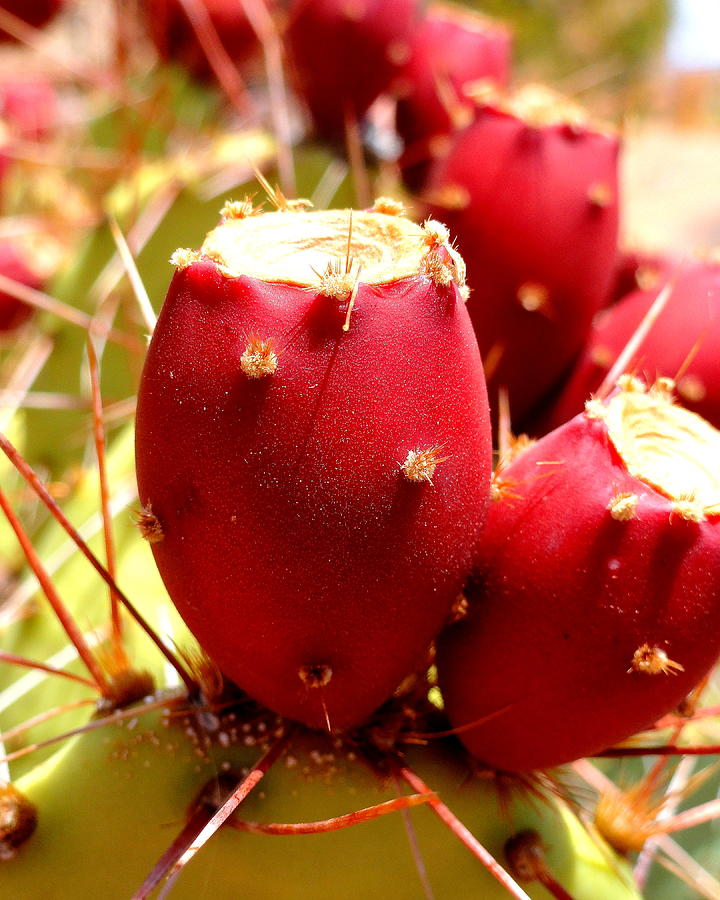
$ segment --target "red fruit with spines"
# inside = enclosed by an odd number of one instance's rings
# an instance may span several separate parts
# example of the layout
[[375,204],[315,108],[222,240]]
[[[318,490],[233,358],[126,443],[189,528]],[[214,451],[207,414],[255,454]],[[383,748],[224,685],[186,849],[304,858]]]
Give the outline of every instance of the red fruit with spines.
[[[3,9],[35,28],[40,28],[46,25],[65,5],[66,0],[3,0]],[[14,37],[7,32],[0,28],[0,42],[15,41]]]
[[491,100],[478,109],[475,121],[456,135],[447,157],[434,163],[426,193],[433,200],[429,212],[448,224],[468,265],[468,280],[472,290],[469,307],[486,369],[491,406],[496,409],[498,388],[507,387],[513,421],[517,426],[556,385],[581,351],[593,318],[611,287],[617,251],[618,211],[617,161],[619,146],[617,136],[588,124],[583,110],[544,88],[531,84],[507,99]]
[[716,661],[720,648],[720,474],[720,433],[702,419],[672,403],[669,382],[660,380],[650,389],[628,375],[608,402],[592,401],[585,412],[530,447],[495,475],[493,496],[474,582],[467,592],[471,610],[466,619],[450,627],[438,641],[439,682],[449,715],[463,742],[477,758],[497,769],[519,771],[550,767],[596,753],[649,726],[676,707]]
[[[150,36],[161,58],[166,61],[178,62],[198,78],[209,78],[212,74],[212,69],[194,28],[180,0],[149,0],[142,5]],[[245,63],[261,49],[255,32],[240,0],[201,0],[223,46],[236,66]],[[275,0],[259,0],[270,12],[277,6]]]
[[420,19],[419,0],[294,0],[289,7],[286,45],[298,90],[310,113],[317,133],[326,139],[335,140],[344,138],[347,119],[359,121],[379,95],[388,90],[409,57],[413,31]]
[[464,267],[438,223],[420,227],[401,216],[375,212],[352,213],[351,269],[346,264],[350,213],[283,211],[257,216],[246,203],[226,206],[224,223],[208,235],[201,251],[176,254],[177,271],[155,331],[142,380],[137,411],[137,461],[140,498],[154,521],[152,550],[171,597],[201,644],[230,678],[271,709],[315,727],[343,728],[359,723],[386,699],[406,675],[425,663],[428,647],[457,597],[474,561],[489,490],[491,442],[487,401],[479,353],[460,292]]
[[579,411],[590,394],[598,389],[614,362],[642,321],[665,283],[672,279],[671,292],[663,309],[626,367],[649,380],[659,376],[677,378],[677,390],[681,403],[720,429],[720,261],[677,262],[673,273],[669,265],[652,290],[637,290],[598,316],[594,324],[583,354],[547,417],[548,427],[553,427],[566,421]]
[[410,59],[403,69],[395,88],[399,95],[396,118],[397,130],[406,147],[401,162],[404,180],[414,190],[420,189],[427,175],[432,157],[448,144],[447,135],[469,123],[473,118],[474,102],[469,98],[473,87],[490,84],[506,88],[510,74],[511,34],[507,28],[471,10],[448,3],[434,3],[413,34]]
[[[43,277],[32,258],[30,247],[22,241],[5,238],[0,241],[0,274],[19,282],[24,285],[36,289],[41,289],[43,282]],[[32,315],[32,308],[8,293],[0,291],[0,335],[5,332],[11,332],[25,322]]]

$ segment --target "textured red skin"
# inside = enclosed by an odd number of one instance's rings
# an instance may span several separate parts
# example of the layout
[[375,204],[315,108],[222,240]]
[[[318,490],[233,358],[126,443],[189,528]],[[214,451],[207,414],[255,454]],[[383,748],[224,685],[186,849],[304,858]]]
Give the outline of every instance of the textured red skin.
[[[6,239],[0,243],[0,273],[27,286],[37,289],[42,288],[42,280],[29,266],[22,254],[12,242]],[[23,303],[13,296],[0,291],[0,333],[9,332],[18,327],[32,315],[32,308]]]
[[[683,372],[677,386],[681,404],[702,416],[720,429],[720,278],[720,263],[702,263],[684,264],[675,271],[677,280],[664,309],[626,368],[651,382],[658,376],[674,377]],[[636,291],[600,315],[595,322],[583,354],[547,418],[549,428],[565,422],[580,410],[592,392],[598,389],[609,369],[634,333],[663,284],[651,291]],[[697,379],[704,385],[705,395],[700,398],[692,396],[692,383]],[[699,339],[697,350],[689,357]]]
[[[227,675],[269,708],[312,726],[324,727],[323,698],[333,727],[344,728],[364,719],[391,694],[402,678],[419,665],[471,568],[485,511],[490,471],[490,432],[482,369],[470,322],[454,287],[440,291],[420,276],[385,286],[360,286],[349,332],[343,333],[337,302],[297,287],[269,284],[247,277],[226,279],[204,260],[175,275],[150,348],[140,390],[137,418],[137,460],[140,497],[159,516],[166,538],[152,547],[168,592],[199,641]],[[249,334],[276,338],[281,356],[276,374],[254,382],[243,375],[239,362]],[[409,450],[441,444],[447,460],[439,464],[431,485],[407,482],[399,470]],[[331,665],[333,678],[323,691],[305,688],[298,675],[301,666]]]
[[[532,128],[516,117],[491,107],[481,108],[474,123],[457,135],[449,155],[435,164],[428,181],[427,195],[452,185],[467,191],[468,205],[458,210],[430,206],[429,213],[447,224],[467,265],[471,296],[468,305],[484,361],[489,364],[497,344],[505,347],[498,366],[486,372],[491,406],[495,409],[498,387],[507,386],[513,422],[517,428],[537,404],[557,384],[582,349],[594,315],[610,289],[615,265],[618,223],[617,138],[562,126]],[[537,283],[549,290],[549,312],[524,310],[517,298],[518,289],[525,283]],[[595,184],[608,185],[612,199],[607,207],[596,206],[588,200],[588,190]]]
[[418,0],[294,0],[290,7],[286,43],[299,93],[303,98],[319,135],[330,140],[342,139],[345,133],[345,114],[360,120],[376,98],[390,87],[409,54],[412,32],[419,17]]
[[[518,481],[513,490],[522,497],[492,504],[484,532],[476,582],[468,592],[472,612],[467,619],[448,629],[438,642],[439,680],[451,721],[458,727],[508,707],[485,724],[459,734],[462,741],[478,759],[501,770],[518,771],[547,768],[600,751],[646,727],[676,706],[714,663],[720,651],[720,518],[697,524],[670,515],[670,501],[629,475],[607,437],[604,424],[581,415],[538,442],[505,471],[504,477]],[[644,644],[661,647],[686,670],[675,675],[627,673],[635,650]],[[623,491],[639,494],[636,520],[615,521],[606,508],[610,498]],[[539,467],[538,462],[563,462]]]
[[480,16],[470,10],[443,3],[433,4],[415,31],[411,46],[411,58],[401,72],[396,120],[397,129],[406,147],[401,163],[405,182],[414,189],[419,190],[427,176],[432,155],[432,139],[452,132],[456,127],[438,91],[438,81],[447,86],[459,108],[466,110],[471,119],[473,104],[462,91],[469,82],[486,79],[501,87],[507,86],[510,74],[511,35],[507,29]]
[[[40,28],[47,24],[60,10],[65,4],[65,0],[3,0],[2,6],[4,10],[11,13],[33,27]],[[9,34],[0,28],[0,42],[8,42],[16,40]]]
[[[213,78],[212,68],[183,7],[180,0],[148,0],[140,7],[144,11],[150,35],[161,58],[166,61],[176,61],[199,78]],[[259,49],[258,40],[239,0],[203,0],[211,20],[225,49],[235,64],[242,64]],[[277,5],[273,0],[262,0],[271,11]]]

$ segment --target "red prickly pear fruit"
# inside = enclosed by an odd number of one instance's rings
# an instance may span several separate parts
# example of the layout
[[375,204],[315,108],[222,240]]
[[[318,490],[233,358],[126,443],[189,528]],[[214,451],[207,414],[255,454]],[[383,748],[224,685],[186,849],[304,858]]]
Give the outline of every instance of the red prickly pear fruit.
[[623,376],[620,390],[606,402],[592,400],[585,412],[528,448],[496,476],[475,582],[468,593],[470,612],[466,619],[450,627],[438,642],[439,681],[451,720],[457,728],[487,718],[459,735],[471,752],[482,761],[503,770],[519,771],[550,767],[601,751],[650,725],[677,706],[715,662],[720,651],[720,587],[716,576],[720,562],[720,432],[696,415],[673,404],[667,379],[648,389],[635,377]]
[[173,257],[178,267],[150,347],[140,389],[137,416],[137,464],[140,499],[157,520],[152,549],[169,594],[196,637],[228,677],[270,709],[314,727],[344,728],[359,723],[386,699],[404,677],[425,663],[428,646],[444,621],[474,562],[489,491],[491,445],[488,409],[479,352],[458,286],[463,284],[464,266],[438,222],[420,227],[402,216],[355,211],[349,240],[350,211],[280,212],[247,216],[247,204],[235,204],[223,212],[246,217],[225,219],[206,239],[200,252],[184,251]]
[[[3,0],[3,9],[35,28],[40,28],[47,24],[62,8],[65,4],[65,0]],[[0,28],[0,42],[8,42],[16,40],[12,35]]]
[[[198,39],[194,28],[180,0],[149,0],[142,6],[151,38],[162,60],[177,62],[198,78],[210,78],[212,71],[206,53]],[[255,32],[246,14],[241,0],[203,0],[203,4],[224,48],[236,65],[246,63],[259,49],[259,43]],[[277,5],[274,0],[261,0],[270,11]]]
[[720,427],[720,365],[718,361],[718,348],[720,344],[720,262],[695,262],[679,265],[671,277],[669,266],[651,290],[638,290],[597,317],[583,354],[549,414],[550,427],[562,423],[582,409],[585,399],[600,386],[615,360],[642,321],[662,287],[670,277],[674,279],[667,302],[627,367],[648,380],[661,376],[677,379],[677,392],[682,404],[705,418],[716,427]]
[[295,0],[290,6],[286,42],[297,87],[311,115],[316,131],[321,137],[331,140],[343,139],[347,118],[360,120],[377,97],[388,89],[409,57],[412,34],[419,16],[418,0]]
[[657,288],[661,288],[678,264],[678,260],[666,255],[646,251],[638,249],[627,249],[619,252],[616,264],[613,286],[606,300],[606,306],[614,305],[630,294],[639,291],[651,292]]
[[29,78],[15,80],[0,84],[0,120],[10,133],[26,140],[39,140],[48,135],[54,128],[57,118],[57,95],[51,82],[42,78]]
[[[30,246],[26,246],[18,240],[3,239],[0,243],[0,274],[35,289],[41,289],[44,280],[39,267],[33,259]],[[0,290],[0,335],[5,332],[11,332],[25,322],[32,315],[32,308],[6,292]]]
[[581,109],[546,89],[531,84],[505,101],[493,101],[478,109],[476,121],[456,135],[448,157],[435,163],[428,180],[428,196],[434,199],[430,211],[448,224],[468,265],[468,279],[473,292],[468,306],[485,364],[491,407],[501,386],[507,388],[514,423],[518,425],[563,376],[581,350],[595,314],[610,288],[615,265],[618,223],[617,182],[618,138],[589,126]]
[[405,182],[413,189],[419,190],[427,177],[431,159],[442,148],[447,148],[450,133],[469,124],[473,117],[474,104],[471,98],[472,91],[490,84],[505,87],[509,81],[510,67],[511,35],[507,28],[471,10],[445,2],[433,4],[415,31],[411,45],[411,56],[395,86],[398,97],[396,122],[397,130],[406,148],[401,163]]

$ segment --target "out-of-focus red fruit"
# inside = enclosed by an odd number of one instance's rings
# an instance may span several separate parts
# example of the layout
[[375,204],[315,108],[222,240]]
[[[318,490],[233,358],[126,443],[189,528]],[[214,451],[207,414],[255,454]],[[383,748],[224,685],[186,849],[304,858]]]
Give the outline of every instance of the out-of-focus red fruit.
[[448,134],[470,123],[474,114],[473,90],[486,88],[488,84],[505,87],[509,79],[510,67],[511,35],[507,28],[472,11],[449,3],[434,3],[418,26],[412,38],[410,59],[403,69],[396,87],[399,97],[397,105],[397,129],[406,147],[401,163],[405,181],[412,189],[419,190],[427,176],[430,161],[437,152],[448,147]]
[[606,299],[606,306],[610,306],[622,300],[628,295],[637,291],[651,292],[663,285],[677,265],[679,261],[665,254],[648,252],[636,249],[620,250],[617,258],[613,285]]
[[[673,279],[671,292],[664,307],[627,367],[649,380],[662,376],[677,379],[677,391],[683,405],[703,416],[716,427],[720,427],[720,262],[694,262],[679,264],[673,274],[665,273],[664,280]],[[566,421],[578,412],[592,392],[597,390],[615,361],[644,318],[663,285],[661,281],[651,290],[638,290],[597,317],[584,352],[548,417],[548,427],[553,427]]]
[[433,165],[426,190],[432,202],[430,213],[448,224],[468,265],[468,281],[472,291],[468,306],[484,360],[491,404],[494,408],[499,388],[507,387],[513,422],[518,425],[563,376],[581,350],[595,314],[611,287],[616,257],[618,223],[617,136],[589,125],[584,111],[544,88],[529,85],[505,101],[495,100],[479,108],[474,122],[456,136],[447,157]]
[[420,16],[418,0],[295,0],[290,5],[288,26],[286,36],[291,65],[299,91],[312,117],[317,133],[330,140],[341,139],[345,132],[346,117],[359,121],[376,98],[389,88],[409,58],[412,35]]
[[621,380],[622,389],[606,402],[592,401],[585,412],[536,443],[497,474],[475,582],[468,592],[470,614],[447,630],[438,643],[439,681],[451,720],[457,728],[488,718],[459,735],[477,759],[503,770],[527,770],[549,767],[600,751],[649,726],[676,707],[716,661],[720,648],[720,485],[720,433],[701,418],[673,404],[668,383],[661,381],[648,391],[642,382],[628,376]]
[[[29,247],[22,241],[3,238],[0,242],[0,274],[35,289],[41,289],[43,282],[43,277],[33,263]],[[18,327],[29,318],[33,309],[10,294],[0,291],[0,334],[9,332]]]
[[137,467],[140,497],[146,508],[145,529],[169,594],[201,644],[230,678],[267,707],[314,727],[344,728],[358,723],[389,697],[404,677],[425,663],[428,646],[442,624],[473,564],[488,499],[491,445],[488,408],[479,353],[459,289],[465,268],[440,224],[415,225],[384,202],[366,213],[343,211],[309,213],[292,210],[252,216],[249,204],[226,206],[224,222],[208,235],[201,251],[176,253],[177,271],[153,337],[141,383],[137,416]]
[[[33,27],[40,28],[47,24],[62,8],[65,4],[65,0],[3,0],[2,5],[3,9],[22,20]],[[4,30],[0,29],[0,42],[14,41],[13,37]]]
[[[149,0],[142,5],[150,35],[162,60],[178,62],[198,78],[211,77],[212,70],[206,54],[180,0]],[[201,0],[226,51],[235,64],[242,64],[259,50],[259,42],[240,0]],[[259,0],[271,12],[277,5],[276,0]]]
[[57,117],[57,94],[51,82],[42,78],[27,78],[0,83],[0,118],[6,127],[8,134],[28,140],[38,140],[48,135],[56,125]]

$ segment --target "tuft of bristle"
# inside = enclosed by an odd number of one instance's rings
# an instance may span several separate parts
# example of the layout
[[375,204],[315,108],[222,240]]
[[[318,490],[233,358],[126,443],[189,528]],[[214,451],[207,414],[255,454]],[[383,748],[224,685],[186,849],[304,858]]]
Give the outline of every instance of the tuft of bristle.
[[636,512],[639,498],[636,494],[629,492],[624,492],[616,495],[609,502],[607,508],[613,518],[617,521],[628,521],[636,517]]
[[637,672],[650,675],[665,674],[676,674],[685,670],[683,665],[669,658],[666,652],[657,646],[651,646],[646,643],[641,646],[634,652],[632,661],[628,673]]
[[316,273],[318,277],[318,284],[314,289],[320,294],[327,297],[346,301],[350,298],[357,280],[357,276],[346,268],[342,260],[337,260],[328,263],[326,269],[320,273]]
[[241,357],[240,364],[242,371],[250,379],[260,379],[274,374],[278,365],[278,356],[274,349],[272,340],[266,340],[256,337],[251,337]]
[[436,446],[423,450],[410,450],[405,460],[401,465],[401,469],[406,479],[415,483],[426,482],[431,484],[438,465],[448,458],[440,458],[441,447]]
[[406,215],[406,210],[405,205],[401,201],[391,198],[382,196],[375,199],[371,211],[382,214],[394,216],[402,216]]
[[201,255],[199,251],[186,248],[178,248],[171,256],[169,261],[171,265],[181,271],[187,268],[201,259]]
[[164,534],[162,526],[157,516],[153,513],[151,504],[148,503],[135,513],[135,521],[142,537],[150,543],[153,544],[161,542],[164,538]]
[[248,196],[241,201],[234,201],[230,200],[226,202],[220,211],[220,216],[224,219],[242,219],[250,216],[259,214],[261,212],[260,208],[255,208],[252,197]]

